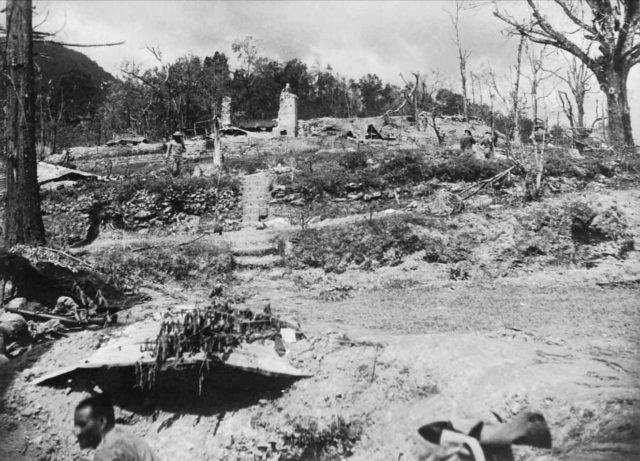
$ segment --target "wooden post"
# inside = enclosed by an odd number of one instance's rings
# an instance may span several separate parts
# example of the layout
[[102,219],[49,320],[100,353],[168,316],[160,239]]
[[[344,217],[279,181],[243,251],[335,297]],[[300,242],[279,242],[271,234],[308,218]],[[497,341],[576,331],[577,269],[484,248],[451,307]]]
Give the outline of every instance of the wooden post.
[[19,243],[44,244],[44,229],[41,213],[35,141],[35,94],[32,33],[32,0],[7,0],[6,7],[7,40],[6,47],[5,64],[7,96],[5,133],[6,137],[6,146],[5,155],[7,182],[6,203],[5,208],[4,243],[7,248]]

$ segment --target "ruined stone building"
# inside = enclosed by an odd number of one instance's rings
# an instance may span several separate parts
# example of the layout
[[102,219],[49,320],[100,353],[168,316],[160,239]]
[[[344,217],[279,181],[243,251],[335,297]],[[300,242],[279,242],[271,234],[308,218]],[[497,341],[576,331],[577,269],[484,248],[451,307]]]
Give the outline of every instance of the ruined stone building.
[[221,115],[220,119],[221,127],[224,128],[231,126],[231,97],[227,96],[222,98],[221,111]]
[[281,91],[279,109],[277,121],[277,125],[273,132],[276,136],[298,137],[298,99],[296,95],[290,92],[290,85],[287,83],[285,88]]

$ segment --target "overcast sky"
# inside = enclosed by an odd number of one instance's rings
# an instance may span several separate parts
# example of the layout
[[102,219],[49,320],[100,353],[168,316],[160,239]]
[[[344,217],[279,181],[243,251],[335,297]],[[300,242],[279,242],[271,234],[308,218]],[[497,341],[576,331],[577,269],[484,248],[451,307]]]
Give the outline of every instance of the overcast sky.
[[[386,81],[401,85],[399,73],[406,75],[416,71],[426,72],[440,68],[453,85],[458,85],[457,51],[452,38],[452,27],[447,11],[453,11],[454,1],[338,1],[257,1],[157,1],[35,0],[38,14],[34,24],[46,19],[40,30],[58,31],[58,39],[70,42],[93,43],[125,41],[124,46],[80,49],[108,71],[117,75],[122,61],[133,60],[144,68],[155,65],[154,57],[145,49],[146,45],[159,47],[166,61],[170,61],[189,53],[204,57],[220,50],[232,58],[231,45],[234,40],[250,35],[257,39],[260,54],[284,61],[297,57],[310,66],[332,66],[335,71],[346,77],[358,78],[367,73],[375,73]],[[502,33],[505,25],[492,15],[492,5],[488,4],[464,13],[461,18],[463,43],[472,53],[468,66],[470,70],[480,71],[482,66],[488,64],[501,74],[507,74],[515,59],[517,40]],[[636,68],[628,81],[632,95],[632,115],[636,138],[640,138],[640,88],[631,82],[640,79],[640,71]],[[517,15],[527,14],[522,1],[499,1],[500,7]],[[556,110],[557,103],[549,103],[549,112]]]

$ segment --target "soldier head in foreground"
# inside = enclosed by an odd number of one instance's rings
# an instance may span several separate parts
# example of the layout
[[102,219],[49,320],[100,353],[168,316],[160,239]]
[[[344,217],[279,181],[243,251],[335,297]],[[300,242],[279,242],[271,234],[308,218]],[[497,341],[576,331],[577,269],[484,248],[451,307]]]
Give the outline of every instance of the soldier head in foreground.
[[123,432],[115,426],[114,408],[108,398],[103,395],[96,395],[83,400],[76,406],[74,420],[74,432],[82,449],[95,449],[94,461],[159,461],[158,457],[144,440],[136,436]]

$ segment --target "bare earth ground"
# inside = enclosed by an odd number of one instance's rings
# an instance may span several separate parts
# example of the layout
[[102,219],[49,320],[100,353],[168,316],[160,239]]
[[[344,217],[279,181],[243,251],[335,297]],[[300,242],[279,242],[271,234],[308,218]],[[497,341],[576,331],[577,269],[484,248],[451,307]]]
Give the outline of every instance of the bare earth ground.
[[[430,421],[454,416],[492,420],[492,411],[506,418],[527,407],[542,411],[550,424],[555,448],[550,452],[518,448],[517,460],[640,460],[640,323],[638,286],[601,288],[595,282],[637,279],[640,275],[640,252],[635,250],[626,261],[607,260],[592,269],[563,266],[542,269],[532,266],[505,277],[476,277],[469,281],[451,281],[446,266],[415,258],[395,267],[366,272],[351,269],[340,275],[327,275],[320,271],[291,271],[280,268],[240,271],[237,290],[247,296],[249,305],[259,307],[268,301],[276,313],[299,321],[309,338],[295,344],[289,354],[293,363],[313,373],[313,378],[302,380],[283,390],[268,390],[262,386],[247,391],[208,389],[203,400],[194,402],[189,390],[178,387],[167,399],[159,398],[148,412],[138,410],[145,402],[122,404],[116,416],[130,431],[144,436],[165,460],[253,459],[261,442],[272,441],[283,451],[285,440],[301,426],[316,420],[319,432],[340,417],[347,422],[357,422],[364,429],[353,450],[353,459],[384,460],[415,459],[417,427]],[[77,361],[93,352],[116,328],[96,332],[86,331],[37,347],[2,369],[0,432],[0,457],[1,461],[90,459],[90,453],[79,450],[72,434],[72,408],[84,394],[64,388],[36,387],[29,382],[45,372]],[[640,191],[604,191],[625,213],[637,243],[640,229]],[[152,300],[131,310],[122,320],[131,323],[179,302],[152,292]],[[351,285],[350,297],[338,302],[319,301],[319,288],[337,285]],[[192,293],[189,301],[194,302],[203,294]],[[192,403],[176,405],[173,400]]]

